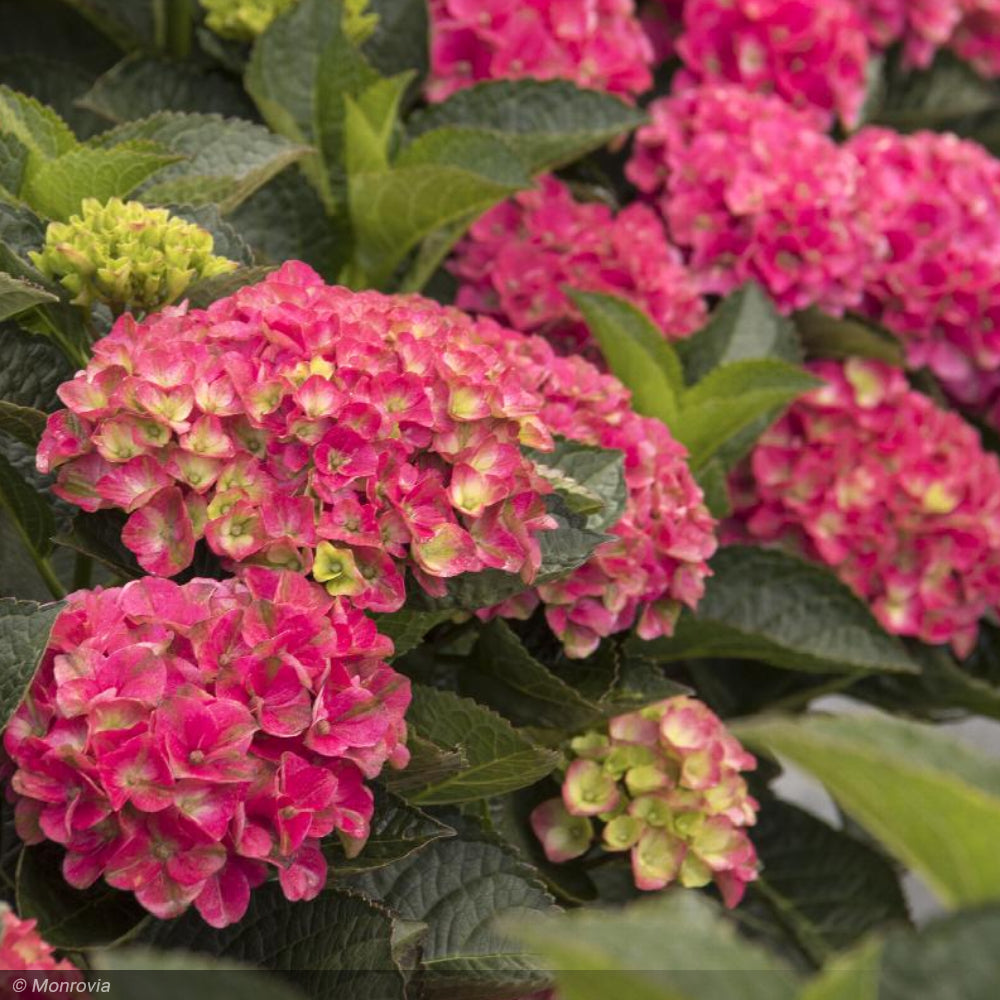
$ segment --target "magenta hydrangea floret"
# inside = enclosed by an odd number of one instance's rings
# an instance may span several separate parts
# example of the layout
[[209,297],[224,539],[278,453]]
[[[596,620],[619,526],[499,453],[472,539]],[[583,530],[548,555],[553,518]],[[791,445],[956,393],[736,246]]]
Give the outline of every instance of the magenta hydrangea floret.
[[[8,972],[17,971],[78,972],[77,967],[67,960],[56,960],[52,946],[42,939],[36,929],[37,920],[20,918],[5,904],[0,901],[0,990],[5,995],[14,995],[14,991],[6,993],[10,986]],[[83,983],[82,976],[73,976],[72,981]],[[68,980],[61,978],[55,984]]]
[[193,580],[183,585],[149,576],[119,588],[73,593],[56,621],[47,650],[29,692],[4,733],[4,747],[16,769],[11,780],[17,832],[27,844],[50,840],[66,847],[62,874],[76,888],[86,888],[102,877],[112,887],[133,892],[140,903],[161,920],[177,916],[193,904],[209,924],[219,928],[240,920],[248,906],[251,890],[274,872],[289,900],[313,899],[326,884],[327,866],[319,840],[337,832],[350,855],[361,849],[368,835],[374,800],[365,780],[377,776],[385,764],[402,768],[408,761],[404,715],[410,701],[410,682],[383,662],[394,647],[362,612],[339,605],[321,587],[297,574],[253,567],[239,580]]
[[473,312],[489,314],[520,331],[543,334],[564,353],[584,351],[592,342],[580,314],[565,294],[564,287],[615,294],[643,309],[671,340],[688,336],[705,323],[706,309],[693,278],[681,262],[679,251],[668,243],[661,220],[648,206],[633,204],[616,214],[604,203],[576,201],[567,186],[553,176],[545,176],[535,190],[523,193],[491,210],[473,224],[466,239],[459,245],[449,267],[461,282],[455,304]]
[[[476,339],[470,318],[418,297],[403,298],[328,286],[306,266],[292,261],[259,283],[201,310],[169,309],[139,324],[126,315],[94,348],[93,361],[58,393],[68,409],[52,415],[38,451],[38,469],[58,472],[54,492],[85,510],[115,507],[128,513],[122,539],[148,573],[169,577],[188,567],[200,540],[232,570],[255,563],[312,573],[334,596],[349,598],[353,606],[376,611],[396,611],[404,601],[404,572],[408,567],[429,592],[441,596],[447,577],[494,567],[532,580],[541,559],[537,534],[556,525],[545,509],[544,494],[552,492],[520,447],[550,448],[552,440],[537,416],[542,402],[497,350]],[[516,519],[523,530],[514,534],[502,525]]]
[[677,696],[611,719],[606,732],[591,732],[572,740],[560,798],[545,801],[533,810],[529,821],[549,860],[559,863],[584,855],[596,842],[606,852],[629,852],[635,885],[641,890],[658,891],[675,882],[690,888],[715,883],[728,907],[736,906],[757,874],[757,854],[744,828],[755,823],[758,804],[749,794],[742,772],[756,768],[756,761],[725,728],[720,719],[702,703],[691,697]]
[[571,80],[583,87],[630,97],[646,91],[652,84],[653,49],[637,17],[633,0],[524,0],[515,4],[505,0],[431,0],[431,73],[425,90],[430,100],[440,101],[459,89],[484,80],[526,78]]
[[859,206],[859,169],[855,159],[818,130],[809,117],[775,96],[750,93],[740,86],[715,84],[689,89],[650,105],[651,123],[639,130],[626,174],[663,216],[671,241],[682,249],[704,292],[725,294],[751,279],[761,283],[784,313],[814,305],[838,314],[860,302],[869,260],[874,252],[870,233],[856,222]]
[[554,434],[586,444],[622,451],[624,456],[627,497],[623,517],[608,531],[614,538],[600,545],[585,564],[562,579],[545,583],[493,610],[509,617],[526,617],[541,602],[549,625],[562,640],[569,657],[585,657],[595,650],[601,638],[636,625],[639,636],[648,639],[671,634],[682,606],[695,607],[702,594],[709,571],[706,560],[716,551],[715,525],[686,461],[686,452],[660,421],[633,413],[629,391],[614,376],[603,373],[581,357],[560,357],[541,337],[514,337],[489,320],[481,321],[482,336],[491,336],[519,371],[525,384],[544,396],[543,419]]
[[1000,605],[1000,460],[983,449],[976,431],[955,413],[939,409],[929,398],[910,388],[902,372],[884,363],[853,358],[843,362],[815,362],[810,367],[826,384],[801,399],[760,439],[745,470],[734,482],[736,517],[730,537],[787,545],[830,566],[849,587],[867,602],[882,625],[891,633],[914,636],[931,643],[950,643],[959,655],[967,655],[976,639],[978,618]]
[[857,123],[866,91],[866,72],[869,54],[864,25],[851,0],[686,0],[683,11],[684,29],[675,46],[685,66],[679,83],[733,82],[751,91],[776,94],[797,108],[812,114],[821,126],[828,126],[835,115],[849,128]]
[[867,316],[885,325],[903,341],[909,366],[928,366],[960,402],[988,412],[995,405],[997,380],[1000,369],[1000,163],[978,144],[947,134],[925,132],[903,135],[881,128],[865,128],[850,140],[847,150],[857,158],[862,170],[863,211],[858,223],[867,225],[880,241],[860,309]]

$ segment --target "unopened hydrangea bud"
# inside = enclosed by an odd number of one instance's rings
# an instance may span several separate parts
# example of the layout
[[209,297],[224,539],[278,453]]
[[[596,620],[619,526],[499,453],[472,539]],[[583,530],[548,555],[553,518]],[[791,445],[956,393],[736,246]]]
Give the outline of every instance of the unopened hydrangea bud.
[[[251,42],[264,32],[276,18],[294,5],[297,0],[199,0],[206,13],[204,24],[221,37],[242,42]],[[372,34],[377,23],[377,16],[367,12],[368,0],[345,0],[342,25],[345,35],[358,45]]]
[[48,227],[43,251],[30,253],[31,260],[46,277],[57,280],[73,295],[73,303],[86,307],[100,301],[119,311],[126,308],[149,311],[179,299],[192,281],[230,272],[237,267],[236,262],[213,254],[213,236],[205,230],[160,208],[148,208],[139,202],[126,202],[114,197],[104,204],[90,197],[82,202],[81,211],[67,222],[52,222]]
[[[636,887],[656,891],[676,881],[689,888],[715,882],[728,906],[736,906],[757,870],[756,854],[744,828],[755,823],[758,804],[749,794],[740,772],[753,769],[756,763],[705,705],[688,696],[677,696],[610,720],[605,747],[600,740],[603,734],[589,733],[569,742],[570,753],[576,757],[566,770],[561,799],[549,799],[534,810],[529,820],[550,862],[563,862],[585,854],[595,838],[592,817],[604,824],[598,839],[606,852],[629,852]],[[572,826],[572,818],[585,819],[587,826]]]

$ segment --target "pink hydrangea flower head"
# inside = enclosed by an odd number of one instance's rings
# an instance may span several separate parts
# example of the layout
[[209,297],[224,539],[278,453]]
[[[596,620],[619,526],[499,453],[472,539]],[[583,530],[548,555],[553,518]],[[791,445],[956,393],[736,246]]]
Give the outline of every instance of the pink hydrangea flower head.
[[0,903],[0,971],[0,988],[6,993],[9,978],[5,973],[13,971],[55,971],[77,973],[76,967],[67,960],[56,960],[51,946],[41,938],[35,929],[37,920],[21,920],[6,904]]
[[323,588],[294,573],[253,567],[240,580],[193,580],[184,585],[148,576],[119,588],[72,594],[56,622],[48,648],[29,692],[4,734],[4,747],[16,769],[11,780],[18,833],[30,844],[49,838],[67,848],[62,871],[70,884],[83,889],[102,876],[111,887],[133,892],[145,908],[162,920],[176,916],[193,904],[207,922],[219,928],[242,918],[252,890],[274,869],[288,899],[312,899],[325,885],[326,865],[317,842],[335,832],[356,847],[368,837],[373,798],[365,782],[384,767],[407,764],[405,712],[410,700],[409,682],[383,662],[393,646],[362,612],[336,604]]
[[980,0],[971,2],[967,1],[965,15],[959,23],[949,45],[959,57],[971,64],[980,75],[989,78],[1000,77],[1000,5],[994,0]]
[[755,94],[735,85],[707,84],[652,103],[650,124],[638,131],[633,153],[625,172],[665,221],[671,241],[683,250],[703,292],[723,295],[751,279],[763,285],[781,310],[788,312],[814,305],[836,314],[859,303],[874,239],[856,221],[859,204],[859,171],[856,160],[815,127],[808,115],[796,110],[776,96]]
[[543,334],[566,353],[576,353],[590,345],[590,337],[578,311],[563,291],[564,286],[622,296],[646,312],[671,340],[691,334],[705,323],[706,309],[693,280],[681,261],[679,251],[667,243],[662,223],[647,205],[634,204],[615,214],[605,204],[577,202],[565,184],[548,175],[534,188],[486,212],[472,227],[452,258],[451,271],[462,281],[455,303],[462,308],[491,315],[520,331]]
[[[95,346],[91,364],[59,390],[68,410],[53,415],[38,452],[39,469],[58,471],[55,493],[85,509],[118,508],[129,514],[122,538],[148,573],[171,577],[189,566],[200,543],[236,572],[252,564],[309,571],[329,592],[364,610],[393,611],[403,604],[405,569],[436,595],[454,575],[495,567],[533,579],[539,561],[538,533],[556,526],[545,512],[543,496],[551,490],[519,447],[550,448],[551,440],[537,417],[542,404],[498,350],[477,339],[470,318],[418,297],[394,297],[327,286],[306,266],[294,262],[205,310],[168,309],[139,324],[126,316]],[[524,530],[515,537],[502,524],[518,518]]]
[[601,638],[634,626],[645,640],[670,634],[682,606],[696,607],[709,572],[706,560],[715,552],[714,521],[704,504],[702,494],[687,465],[685,451],[660,421],[633,413],[628,390],[613,376],[605,374],[580,357],[561,357],[540,337],[515,337],[489,320],[481,320],[479,328],[517,367],[526,386],[544,395],[543,420],[556,436],[623,452],[627,497],[623,517],[608,531],[614,537],[599,546],[587,562],[562,579],[540,584],[533,595],[523,595],[482,615],[498,614],[525,618],[541,602],[549,624],[572,658],[592,654]]
[[835,115],[848,127],[856,125],[865,96],[868,47],[863,23],[851,0],[686,0],[684,7],[684,31],[675,45],[685,67],[680,83],[725,82],[736,83],[751,91],[776,94],[797,108],[810,113],[821,126],[829,125]]
[[865,314],[892,330],[903,341],[909,365],[929,367],[962,404],[988,410],[992,406],[997,374],[1000,369],[1000,163],[978,144],[947,134],[924,132],[905,135],[881,128],[865,128],[847,143],[863,170],[863,217],[882,242],[860,307]]
[[816,362],[811,370],[827,383],[801,399],[760,439],[743,473],[734,482],[736,518],[731,535],[790,547],[829,565],[854,592],[864,599],[888,632],[915,636],[929,643],[950,643],[959,655],[967,655],[976,639],[978,618],[1000,603],[1000,461],[983,449],[976,431],[953,412],[940,409],[927,397],[910,389],[902,372],[880,362],[849,358],[847,362]]
[[[657,891],[676,881],[687,887],[700,887],[714,881],[728,906],[735,906],[757,873],[756,852],[744,829],[755,822],[758,804],[749,794],[741,773],[756,768],[756,761],[702,702],[681,695],[611,719],[606,734],[594,732],[572,739],[561,799],[546,800],[531,813],[530,822],[550,861],[563,862],[585,854],[597,841],[606,852],[629,852],[637,888]],[[600,824],[598,839],[594,824]]]
[[630,97],[646,91],[652,83],[653,48],[636,15],[633,0],[526,0],[517,4],[501,0],[431,0],[431,75],[426,89],[429,100],[439,101],[462,88],[483,80],[525,78],[572,80],[580,86]]

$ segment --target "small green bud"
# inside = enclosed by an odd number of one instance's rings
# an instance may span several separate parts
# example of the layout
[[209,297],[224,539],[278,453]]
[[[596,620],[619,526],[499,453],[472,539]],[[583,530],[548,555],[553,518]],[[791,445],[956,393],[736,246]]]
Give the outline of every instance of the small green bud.
[[177,300],[194,280],[227,273],[237,268],[236,262],[213,254],[213,237],[207,231],[160,208],[148,208],[139,202],[124,202],[114,197],[103,205],[95,199],[84,199],[80,214],[72,216],[67,223],[53,222],[48,226],[44,249],[29,254],[33,263],[48,278],[59,281],[73,296],[73,303],[86,307],[101,301],[117,312],[127,308],[150,311]]
[[645,824],[638,818],[627,815],[619,815],[607,823],[603,831],[603,843],[605,848],[610,851],[624,851],[630,849],[639,839],[645,829]]
[[610,742],[607,736],[596,731],[592,731],[571,740],[570,747],[574,755],[578,757],[597,760],[603,759],[607,752]]
[[[199,0],[206,13],[205,22],[207,27],[221,37],[242,42],[251,42],[264,32],[277,17],[294,6],[296,0]],[[345,0],[342,25],[344,33],[353,44],[359,45],[368,39],[374,31],[378,21],[378,16],[367,12],[369,0]]]

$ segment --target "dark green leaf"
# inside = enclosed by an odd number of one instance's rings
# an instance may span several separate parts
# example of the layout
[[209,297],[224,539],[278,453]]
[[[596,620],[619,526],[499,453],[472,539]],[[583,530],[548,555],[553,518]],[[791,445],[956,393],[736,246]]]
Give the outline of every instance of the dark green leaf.
[[409,71],[415,71],[414,84],[421,83],[429,68],[429,20],[426,0],[370,0],[368,10],[378,18],[374,32],[362,45],[363,54],[375,69],[386,77]]
[[552,452],[528,452],[540,474],[550,482],[572,512],[586,516],[586,528],[599,532],[613,527],[624,513],[627,497],[627,492],[624,475],[624,455],[621,451],[594,447],[567,440],[559,440]]
[[413,115],[407,124],[411,134],[418,135],[446,126],[465,126],[489,131],[504,139],[521,158],[533,175],[569,163],[643,123],[646,115],[617,98],[594,90],[582,89],[562,80],[542,81],[526,79],[483,82],[458,91],[442,103],[433,105]]
[[0,597],[0,713],[1,729],[5,728],[10,717],[19,705],[43,655],[55,620],[62,607],[60,603],[42,605]]
[[469,699],[421,685],[414,685],[412,702],[407,718],[416,733],[439,747],[459,752],[467,762],[462,770],[432,782],[420,790],[406,794],[409,800],[419,804],[445,804],[469,801],[505,793],[533,783],[551,772],[558,763],[558,754],[534,745],[499,715]]
[[190,205],[169,205],[164,206],[173,214],[196,224],[210,233],[213,238],[213,253],[235,261],[242,265],[248,266],[254,263],[253,251],[243,237],[229,221],[223,218],[218,207],[214,204]]
[[454,617],[454,612],[448,610],[432,611],[421,611],[404,608],[396,612],[374,615],[379,631],[393,640],[395,648],[394,658],[398,658],[418,646],[429,631],[435,626]]
[[51,539],[56,529],[51,509],[46,499],[27,483],[19,471],[0,452],[0,505],[10,516],[25,545],[40,556],[45,557],[52,549]]
[[13,277],[0,271],[0,320],[7,319],[42,303],[58,301],[58,297],[31,283]]
[[[0,243],[22,259],[26,256],[27,251],[40,248],[45,239],[46,224],[26,206],[7,204],[0,199]],[[4,269],[9,271],[10,267],[5,264]]]
[[135,52],[117,64],[95,81],[93,85],[78,101],[81,106],[115,124],[145,118],[161,112],[189,112],[212,113],[246,119],[254,115],[254,107],[236,81],[220,71]]
[[305,146],[290,141],[253,122],[211,114],[161,112],[141,121],[126,123],[101,136],[102,144],[142,141],[153,142],[181,159],[159,173],[139,194],[144,201],[156,204],[180,203],[193,204],[216,203],[223,214],[232,211],[274,176],[309,152]]
[[839,673],[861,671],[917,672],[900,640],[883,632],[866,606],[826,569],[779,551],[743,546],[726,546],[710,562],[713,572],[696,613],[682,612],[674,636],[647,642],[631,638],[627,647],[637,655],[660,661],[729,656],[755,660],[795,670]]
[[422,965],[425,975],[425,997],[429,1000],[485,1000],[516,997],[544,986],[544,978],[526,950],[496,929],[496,922],[503,917],[515,919],[533,912],[553,912],[552,900],[531,869],[509,850],[467,825],[456,837],[437,841],[418,855],[347,881],[351,887],[391,908],[404,919],[427,924],[422,953]]
[[228,273],[199,281],[191,285],[184,295],[189,302],[192,308],[205,308],[218,299],[229,296],[241,288],[258,283],[275,269],[270,266],[255,266],[253,267],[242,267]]
[[767,358],[778,358],[795,364],[802,360],[802,352],[792,323],[777,312],[772,302],[758,284],[751,282],[730,295],[717,306],[705,327],[689,338],[678,343],[688,383],[697,383],[716,367],[736,361]]
[[5,198],[16,199],[21,191],[30,153],[27,146],[22,143],[13,133],[3,132],[0,136],[0,202]]
[[435,841],[453,835],[452,829],[390,792],[385,791],[380,785],[375,785],[375,810],[371,823],[371,833],[360,854],[350,859],[335,838],[327,838],[323,844],[324,853],[331,867],[330,876],[338,879],[383,867],[400,861],[425,849]]
[[73,374],[63,356],[50,342],[27,333],[10,323],[0,325],[0,398],[18,405],[31,407],[48,412],[62,406],[55,394],[56,388]]
[[350,893],[327,890],[310,902],[292,902],[286,899],[276,881],[254,890],[246,916],[240,922],[218,931],[208,926],[193,909],[174,921],[155,922],[143,938],[154,946],[171,950],[181,948],[283,973],[309,997],[328,1000],[343,996],[355,1000],[403,1000],[403,978],[393,957],[391,947],[392,920],[384,909]]
[[132,894],[113,889],[100,882],[83,891],[72,888],[64,879],[61,869],[64,850],[52,842],[23,848],[17,870],[17,910],[22,919],[36,919],[38,932],[48,943],[57,948],[70,950],[106,946],[132,933],[148,915]]
[[46,414],[34,408],[22,406],[0,399],[0,430],[32,448],[36,447],[45,428]]
[[733,725],[733,732],[741,741],[776,753],[815,775],[844,809],[900,860],[920,873],[948,905],[971,905],[1000,897],[1000,857],[996,850],[995,832],[1000,822],[1000,762],[929,727],[877,713],[838,716],[764,717]]
[[809,357],[840,359],[855,356],[875,359],[899,367],[904,366],[905,361],[901,345],[891,334],[867,321],[853,316],[833,317],[814,308],[795,314],[795,323]]
[[157,29],[153,3],[142,0],[62,0],[76,9],[99,30],[125,51],[140,48],[150,49],[155,45],[157,38]]
[[381,777],[382,783],[391,791],[404,797],[456,775],[469,765],[468,755],[461,749],[441,747],[417,734],[411,728],[408,734],[407,746],[411,756],[408,766],[402,771],[386,770]]
[[103,510],[92,513],[80,513],[74,518],[69,531],[54,538],[56,544],[93,558],[126,579],[137,578],[144,574],[134,556],[120,540],[126,516],[118,511]]

